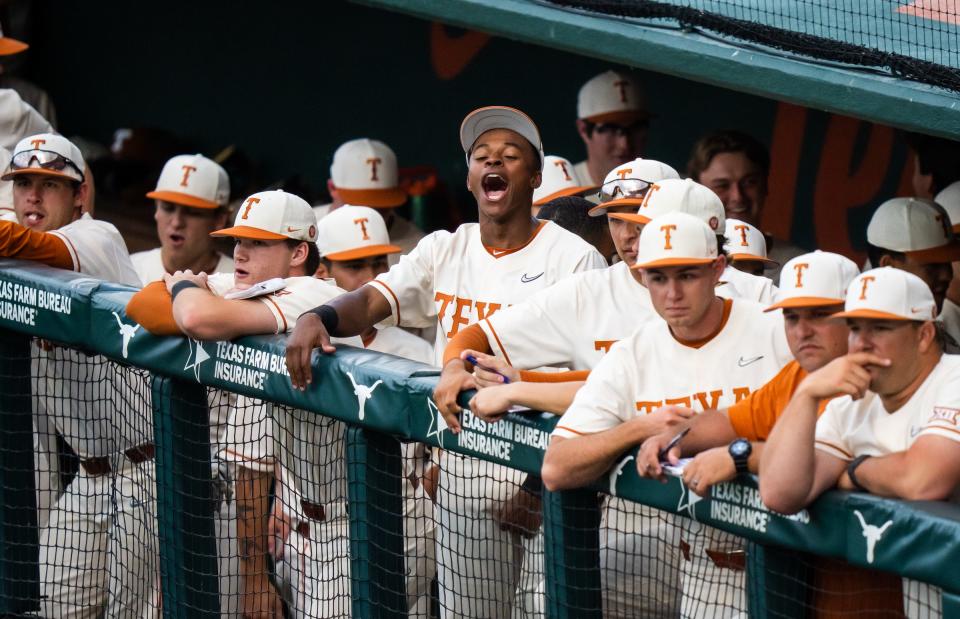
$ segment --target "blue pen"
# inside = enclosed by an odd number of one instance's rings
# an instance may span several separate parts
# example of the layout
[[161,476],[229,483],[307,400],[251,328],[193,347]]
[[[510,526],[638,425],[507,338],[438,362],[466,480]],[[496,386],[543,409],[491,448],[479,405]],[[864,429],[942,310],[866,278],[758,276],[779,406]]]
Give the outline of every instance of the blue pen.
[[[482,367],[476,357],[472,355],[467,355],[466,360],[475,366]],[[488,371],[492,372],[503,378],[503,383],[508,384],[511,382],[509,378],[498,372],[489,368],[482,368]]]

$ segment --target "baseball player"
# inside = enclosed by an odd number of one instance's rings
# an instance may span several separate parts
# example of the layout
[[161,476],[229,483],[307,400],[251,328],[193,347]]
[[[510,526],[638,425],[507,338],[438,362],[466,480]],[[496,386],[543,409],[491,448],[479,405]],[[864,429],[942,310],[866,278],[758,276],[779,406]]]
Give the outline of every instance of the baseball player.
[[411,251],[425,235],[413,223],[397,214],[396,209],[407,201],[406,191],[400,187],[397,159],[392,149],[381,141],[364,138],[347,141],[335,151],[327,185],[332,200],[330,204],[315,207],[314,211],[318,221],[334,210],[346,204],[367,206],[380,210],[394,244],[402,247],[399,254],[389,254],[390,266],[397,263],[400,255]]
[[[624,453],[650,436],[685,426],[694,411],[731,405],[771,379],[791,359],[779,316],[763,312],[763,307],[750,301],[717,298],[715,290],[726,265],[718,246],[715,230],[698,218],[678,211],[650,219],[639,236],[636,268],[641,271],[655,310],[662,320],[649,320],[630,336],[614,345],[593,371],[556,428],[545,456],[542,472],[545,485],[553,491],[589,485],[607,472]],[[617,531],[606,566],[607,611],[612,615],[676,612],[669,585],[677,551],[670,543],[676,535],[669,519],[653,510],[640,508],[626,523],[643,531],[647,539],[630,530]],[[683,562],[681,616],[723,617],[745,611],[742,573],[722,567],[736,562],[736,538],[692,521],[679,525]],[[635,543],[648,543],[651,533],[661,542],[647,558],[650,564],[637,569]],[[643,574],[656,574],[661,583],[657,589],[664,594],[660,599],[644,599]],[[605,514],[606,519],[623,518],[618,509]]]
[[766,271],[773,269],[778,269],[780,265],[767,257],[766,243],[763,233],[758,229],[749,223],[735,219],[726,219],[724,235],[726,239],[725,248],[732,267],[758,277],[763,277]]
[[537,217],[540,209],[543,205],[557,198],[569,196],[581,196],[595,190],[595,186],[584,184],[579,179],[572,163],[568,160],[562,157],[547,154],[544,158],[541,184],[534,190],[532,216]]
[[[153,499],[153,442],[150,404],[134,388],[142,385],[142,376],[96,357],[57,346],[34,346],[33,359],[37,408],[35,412],[40,516],[40,567],[42,615],[51,617],[154,616],[158,611],[156,530]],[[2,178],[13,181],[14,207],[18,222],[0,221],[0,256],[32,260],[111,281],[139,285],[123,240],[114,226],[80,213],[89,187],[82,155],[75,145],[59,135],[39,134],[20,140]],[[79,472],[60,494],[54,432],[60,433],[80,459]]]
[[650,117],[642,88],[634,76],[626,72],[610,70],[592,78],[583,85],[578,94],[576,127],[587,151],[587,159],[576,164],[573,169],[577,178],[585,183],[600,185],[609,171],[625,163],[642,156],[645,150]]
[[[266,191],[249,196],[238,210],[234,226],[211,234],[235,238],[235,273],[197,274],[179,271],[142,289],[128,304],[127,314],[152,333],[163,335],[184,334],[199,340],[228,340],[244,335],[285,332],[303,310],[333,298],[344,291],[329,283],[311,277],[321,261],[315,244],[317,229],[311,207],[299,197],[282,191]],[[237,535],[240,540],[240,560],[242,610],[246,615],[260,613],[280,617],[280,598],[269,583],[266,563],[269,484],[276,475],[283,490],[277,492],[305,525],[303,547],[311,544],[309,525],[322,523],[325,506],[330,507],[330,520],[345,520],[345,511],[335,517],[332,505],[341,503],[345,496],[342,465],[337,457],[318,458],[305,441],[316,441],[313,446],[339,453],[341,425],[335,422],[240,396],[220,442],[225,458],[237,465]],[[349,571],[344,565],[346,552],[339,548],[339,591],[348,591]],[[246,298],[245,291],[276,278],[283,278],[282,285]],[[294,609],[303,616],[334,616],[333,612],[312,615],[308,609],[295,604]],[[330,464],[315,471],[328,477],[317,478],[309,467],[321,462]],[[331,546],[343,546],[343,535],[331,541]],[[282,439],[279,458],[272,442]],[[298,589],[294,600],[304,600],[305,593]],[[309,581],[300,573],[294,584]],[[332,496],[321,498],[317,493],[328,491]],[[350,604],[341,598],[339,606]]]
[[[472,111],[463,121],[459,137],[468,161],[467,185],[479,206],[479,224],[462,224],[454,233],[439,231],[425,237],[400,263],[368,284],[302,317],[288,341],[287,360],[293,386],[304,389],[310,378],[309,356],[315,346],[331,352],[328,335],[357,335],[373,325],[425,327],[438,323],[436,350],[441,353],[447,341],[467,325],[487,317],[576,272],[606,266],[602,257],[585,241],[549,222],[538,222],[530,217],[533,191],[540,183],[543,154],[538,130],[528,116],[512,108],[493,106]],[[442,474],[437,500],[439,522],[437,556],[441,606],[444,613],[481,617],[507,615],[519,572],[519,544],[515,534],[501,531],[487,515],[517,482],[517,473],[507,468],[444,451],[440,459]],[[447,409],[462,388],[472,385],[472,377],[463,372],[460,383],[435,398]],[[455,433],[461,428],[458,421],[451,426]]]
[[164,165],[155,189],[145,195],[156,202],[155,219],[161,247],[133,254],[131,259],[143,285],[159,280],[167,273],[189,270],[195,273],[232,273],[234,268],[232,259],[218,251],[209,233],[224,227],[227,220],[230,189],[227,173],[219,164],[201,155],[176,155]]
[[[767,507],[782,513],[795,513],[832,487],[909,500],[956,500],[960,481],[960,429],[957,412],[960,407],[960,359],[944,353],[935,300],[928,286],[918,277],[900,269],[880,268],[861,273],[848,287],[844,311],[833,316],[846,321],[850,329],[849,353],[812,373],[800,384],[770,435],[760,460],[760,494]],[[931,595],[928,586],[906,581],[907,616],[940,616],[939,595]],[[816,418],[820,400],[832,397],[821,416]],[[931,606],[924,609],[912,607],[918,600]],[[861,522],[865,536],[870,533],[867,523]]]

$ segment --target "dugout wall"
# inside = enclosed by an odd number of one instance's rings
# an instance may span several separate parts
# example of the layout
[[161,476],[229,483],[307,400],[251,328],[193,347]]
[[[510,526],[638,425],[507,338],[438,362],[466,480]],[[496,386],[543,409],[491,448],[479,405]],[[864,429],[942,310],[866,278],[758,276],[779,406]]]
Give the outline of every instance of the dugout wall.
[[[510,414],[499,424],[486,424],[465,411],[463,432],[455,436],[448,431],[429,397],[438,375],[428,367],[390,356],[342,347],[335,355],[315,357],[313,385],[303,394],[291,388],[283,362],[284,337],[243,338],[235,342],[202,343],[185,338],[153,337],[122,313],[133,289],[33,264],[0,260],[0,590],[0,615],[36,612],[39,602],[38,534],[33,451],[31,445],[35,367],[31,362],[31,338],[40,345],[73,349],[87,356],[103,355],[104,363],[135,374],[150,390],[141,394],[151,402],[157,458],[155,503],[164,617],[213,617],[221,613],[211,498],[207,387],[312,412],[317,420],[336,419],[345,423],[346,501],[349,520],[349,589],[353,617],[405,616],[400,444],[413,440],[531,473],[538,472],[555,417],[540,413]],[[746,586],[751,617],[801,617],[811,611],[811,596],[820,590],[812,572],[821,568],[820,556],[937,586],[935,593],[905,594],[923,616],[959,617],[960,507],[941,502],[907,503],[856,493],[831,492],[797,515],[785,517],[763,507],[753,479],[715,486],[709,498],[698,499],[674,477],[666,485],[638,478],[630,454],[596,488],[545,494],[543,513],[546,616],[553,617],[601,617],[605,606],[601,572],[601,511],[597,496],[649,506],[672,518],[709,525],[746,539]],[[367,397],[359,397],[356,385],[372,385],[382,380]],[[64,374],[62,395],[71,393]],[[640,552],[630,562],[642,563]]]

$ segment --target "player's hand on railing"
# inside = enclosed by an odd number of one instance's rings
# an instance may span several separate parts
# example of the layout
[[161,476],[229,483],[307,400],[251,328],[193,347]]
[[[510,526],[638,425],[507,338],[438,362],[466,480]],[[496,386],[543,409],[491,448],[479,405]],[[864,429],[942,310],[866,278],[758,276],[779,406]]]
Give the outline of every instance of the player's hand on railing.
[[866,366],[888,367],[891,361],[867,352],[849,353],[836,359],[807,376],[797,388],[797,392],[811,398],[819,400],[844,395],[850,395],[855,400],[862,398],[869,387],[871,376]]
[[[660,458],[660,453],[667,448],[676,435],[676,430],[670,430],[650,437],[642,443],[636,459],[637,467],[639,476],[658,480],[665,483],[667,479],[662,469],[663,462]],[[666,453],[666,461],[672,464],[677,464],[681,454],[681,449],[680,445],[675,445]]]
[[167,288],[168,292],[172,293],[174,285],[182,281],[189,281],[204,289],[208,289],[207,278],[207,274],[203,272],[195,274],[189,269],[181,271],[179,269],[172,274],[166,273],[163,276],[163,280]]
[[476,395],[470,400],[469,407],[472,413],[488,423],[494,423],[500,421],[507,412],[514,405],[511,396],[514,387],[513,383],[504,385],[497,385],[477,391]]
[[243,619],[283,619],[283,607],[281,597],[270,581],[265,571],[242,578],[241,584],[241,615]]
[[274,500],[271,514],[268,520],[267,533],[268,551],[275,561],[279,561],[283,557],[285,545],[293,527],[292,518],[282,509],[281,500]]
[[311,356],[314,348],[320,348],[323,353],[335,353],[335,347],[331,344],[329,335],[320,317],[310,310],[299,317],[293,330],[287,339],[286,350],[286,362],[292,385],[296,389],[305,390],[312,380]]
[[452,359],[443,368],[440,379],[433,393],[433,398],[450,431],[455,434],[460,432],[461,427],[458,415],[462,410],[457,401],[460,391],[476,388],[474,377],[471,373],[467,372],[462,361],[458,359]]
[[532,538],[540,528],[542,521],[542,503],[541,498],[523,489],[518,489],[514,495],[499,505],[492,513],[492,517],[499,525],[501,530],[516,532],[527,538]]
[[467,357],[471,357],[476,360],[473,372],[478,389],[508,383],[515,383],[520,381],[520,373],[502,358],[477,351],[468,349],[461,352],[460,357],[464,362],[473,363]]
[[700,453],[684,468],[682,477],[685,485],[696,494],[705,497],[709,494],[710,487],[715,484],[736,479],[736,468],[727,446],[709,449]]

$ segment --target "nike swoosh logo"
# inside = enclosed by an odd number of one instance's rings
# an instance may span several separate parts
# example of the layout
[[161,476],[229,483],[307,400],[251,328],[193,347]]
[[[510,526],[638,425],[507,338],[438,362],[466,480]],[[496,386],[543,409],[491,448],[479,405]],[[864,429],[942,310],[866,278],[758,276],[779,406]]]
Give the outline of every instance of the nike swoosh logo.
[[536,275],[532,277],[529,277],[525,272],[521,277],[521,282],[526,283],[528,283],[536,280],[541,277],[544,273],[545,272],[541,272],[541,273]]
[[739,367],[745,367],[753,363],[758,361],[764,357],[764,354],[756,357],[748,359],[745,359],[741,356],[738,362]]
[[293,228],[288,226],[287,228],[287,232],[292,233],[301,231],[303,229],[297,228]]

